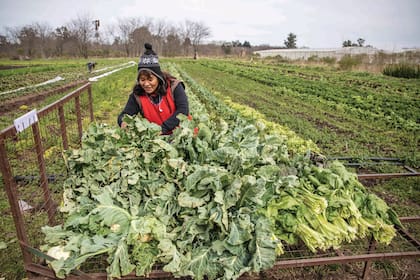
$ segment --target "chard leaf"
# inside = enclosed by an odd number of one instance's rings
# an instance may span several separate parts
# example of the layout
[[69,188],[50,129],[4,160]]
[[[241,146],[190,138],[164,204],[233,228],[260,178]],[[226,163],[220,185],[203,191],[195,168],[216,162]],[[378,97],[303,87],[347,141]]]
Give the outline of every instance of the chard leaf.
[[249,260],[249,255],[243,247],[241,247],[242,251],[237,254],[232,255],[220,258],[220,262],[222,265],[224,269],[224,273],[225,273],[224,279],[236,279],[240,277],[243,273],[250,271],[251,268],[247,265]]
[[193,272],[194,279],[200,280],[203,279],[214,279],[218,276],[219,272],[219,268],[218,264],[214,262],[215,258],[214,253],[211,249],[211,247],[203,247],[195,248],[192,253],[191,259],[186,269]]
[[253,253],[250,261],[250,265],[255,272],[261,271],[269,268],[273,266],[276,259],[276,255],[275,251],[276,245],[271,238],[271,233],[269,221],[263,217],[259,217],[256,222],[255,229],[255,239],[251,243],[249,249]]
[[110,227],[116,224],[120,226],[122,232],[127,232],[130,221],[132,217],[128,211],[118,206],[114,205],[109,188],[104,188],[104,190],[101,194],[94,196],[99,203],[95,209],[90,213],[94,215],[97,214],[101,219],[103,224]]
[[150,242],[151,243],[145,243],[137,242],[134,246],[131,254],[133,259],[135,263],[136,276],[145,276],[151,272],[154,265],[158,258],[159,251],[154,243]]
[[56,244],[67,237],[73,232],[65,230],[64,230],[62,226],[60,225],[56,225],[58,226],[43,226],[41,229],[42,231],[45,235],[45,240],[49,240],[47,241],[52,244]]
[[242,194],[240,199],[239,202],[238,208],[243,207],[251,207],[262,206],[263,204],[263,200],[261,199],[266,191],[264,187],[265,182],[262,179],[258,180],[253,176],[247,175],[242,178]]
[[232,245],[239,245],[244,243],[252,238],[252,235],[250,231],[249,233],[249,228],[243,228],[238,225],[237,222],[232,221],[230,224],[230,230],[229,235],[227,239],[227,242]]
[[227,209],[228,209],[236,205],[241,195],[241,188],[242,184],[240,179],[239,178],[235,178],[230,185],[226,188],[224,196],[224,204],[226,208]]
[[129,256],[126,242],[125,238],[122,238],[119,242],[114,252],[109,256],[108,261],[110,264],[107,268],[107,274],[111,276],[111,277],[115,277],[120,278],[120,277],[128,274],[134,270],[136,266],[132,264]]
[[159,248],[161,252],[159,256],[159,259],[166,264],[163,268],[164,271],[170,272],[176,274],[180,272],[180,268],[185,264],[190,262],[189,261],[188,257],[184,257],[178,250],[176,246],[168,239],[164,239],[159,242],[158,248]]
[[181,207],[196,208],[197,208],[205,204],[206,202],[206,200],[202,198],[199,198],[191,196],[186,192],[181,192],[178,196],[178,202]]

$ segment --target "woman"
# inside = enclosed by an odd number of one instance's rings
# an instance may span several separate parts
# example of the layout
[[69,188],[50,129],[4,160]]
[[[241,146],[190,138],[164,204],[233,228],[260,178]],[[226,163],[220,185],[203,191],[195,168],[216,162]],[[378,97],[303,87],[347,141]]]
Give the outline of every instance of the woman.
[[158,57],[150,44],[146,43],[144,53],[141,57],[138,66],[138,72],[136,85],[134,86],[133,91],[130,95],[124,109],[118,116],[118,123],[123,129],[128,125],[122,121],[124,115],[135,115],[140,114],[151,122],[155,123],[161,126],[162,130],[162,134],[170,134],[179,124],[178,114],[183,114],[188,116],[189,112],[188,100],[185,91],[184,83],[167,73],[162,72],[160,68]]

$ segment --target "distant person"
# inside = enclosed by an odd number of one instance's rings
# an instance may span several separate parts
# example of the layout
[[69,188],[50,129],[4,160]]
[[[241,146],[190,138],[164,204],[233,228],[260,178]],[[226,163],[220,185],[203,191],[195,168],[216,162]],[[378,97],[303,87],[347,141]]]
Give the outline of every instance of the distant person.
[[179,124],[178,114],[183,114],[188,116],[189,112],[189,106],[184,84],[168,73],[161,71],[157,54],[153,51],[151,43],[145,43],[145,53],[140,58],[137,70],[137,79],[134,87],[123,110],[119,115],[117,120],[120,127],[124,128],[128,125],[122,121],[124,115],[128,115],[132,116],[140,114],[148,120],[161,126],[162,130],[162,134],[170,134]]
[[89,62],[88,61],[87,66],[89,73],[93,72],[91,71],[94,70],[96,63],[97,62]]

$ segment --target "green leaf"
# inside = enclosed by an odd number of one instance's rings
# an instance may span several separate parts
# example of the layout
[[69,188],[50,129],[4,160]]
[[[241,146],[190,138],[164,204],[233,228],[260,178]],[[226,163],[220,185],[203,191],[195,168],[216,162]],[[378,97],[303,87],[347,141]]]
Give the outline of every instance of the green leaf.
[[166,264],[163,268],[164,271],[171,272],[175,274],[179,273],[180,269],[184,263],[189,263],[189,259],[184,257],[178,250],[176,246],[168,239],[164,239],[159,242],[158,248],[159,248],[161,252],[159,256],[159,259]]
[[250,231],[252,229],[248,223],[248,227],[242,227],[238,225],[236,221],[231,221],[230,226],[230,230],[228,238],[227,237],[227,242],[232,245],[240,245],[248,241],[252,238],[252,235]]
[[205,204],[206,202],[206,200],[202,198],[199,198],[191,196],[186,192],[181,192],[178,196],[178,202],[181,207],[196,208],[197,208]]
[[255,273],[256,272],[264,270],[270,268],[274,265],[276,258],[276,251],[275,253],[276,244],[272,241],[271,236],[270,226],[268,221],[265,217],[261,217],[256,221],[255,230],[255,239],[251,242],[250,251],[254,251],[252,257],[250,261],[250,265]]
[[235,279],[239,278],[242,274],[247,272],[251,270],[251,269],[248,265],[249,257],[249,253],[242,247],[242,251],[234,255],[224,256],[219,259],[219,260],[223,267],[225,275],[224,274],[224,279]]
[[241,188],[242,193],[241,198],[240,197],[238,208],[245,206],[249,207],[253,207],[262,206],[264,203],[262,199],[261,199],[263,196],[266,190],[264,187],[265,182],[262,179],[258,180],[253,176],[252,176],[247,175],[242,178],[242,190]]
[[158,259],[159,250],[155,244],[151,242],[147,243],[137,242],[134,246],[131,255],[135,264],[136,276],[145,276],[151,272],[154,265]]
[[101,194],[94,196],[99,203],[95,209],[93,209],[92,214],[98,214],[101,219],[103,224],[109,227],[115,225],[119,225],[122,232],[127,231],[130,221],[132,217],[128,211],[118,206],[114,205],[114,201],[113,201],[111,196],[111,192],[109,188],[105,188]]
[[123,237],[119,242],[114,252],[109,256],[108,261],[111,265],[107,267],[107,272],[111,277],[115,277],[120,278],[120,277],[128,274],[134,270],[135,269],[135,265],[134,265],[130,262],[130,258],[128,253],[126,241]]
[[214,262],[215,258],[214,254],[210,248],[206,246],[207,247],[201,247],[193,249],[191,259],[187,267],[188,270],[193,272],[194,278],[198,280],[205,279],[215,279],[219,272],[219,268],[218,263]]

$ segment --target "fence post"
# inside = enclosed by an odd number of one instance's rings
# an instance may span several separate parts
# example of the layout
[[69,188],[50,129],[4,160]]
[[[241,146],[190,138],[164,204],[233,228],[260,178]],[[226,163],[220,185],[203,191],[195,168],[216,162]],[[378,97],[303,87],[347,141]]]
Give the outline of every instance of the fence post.
[[[17,186],[12,174],[11,168],[8,159],[4,139],[0,139],[0,170],[2,174],[6,193],[10,204],[12,214],[16,229],[17,236],[20,241],[28,245],[28,240],[24,226],[24,222],[19,203],[17,192]],[[32,257],[30,253],[24,249],[24,247],[20,244],[22,251],[24,263],[27,264],[32,262]]]
[[90,117],[90,121],[92,122],[94,121],[93,106],[93,101],[91,85],[89,82],[88,90],[89,106]]
[[49,224],[52,225],[54,222],[54,216],[56,208],[54,203],[52,200],[50,191],[48,185],[45,162],[43,154],[44,153],[40,133],[39,126],[39,122],[35,122],[32,126],[33,133],[38,162],[40,174],[40,183],[42,188],[45,201],[45,205],[49,220]]
[[75,105],[77,120],[78,130],[79,136],[79,140],[83,139],[82,138],[82,134],[83,132],[82,123],[81,111],[80,104],[80,98],[78,94],[75,98]]
[[68,150],[68,143],[66,126],[64,112],[63,106],[60,106],[58,109],[59,119],[60,123],[60,127],[63,144],[63,148],[64,150]]

